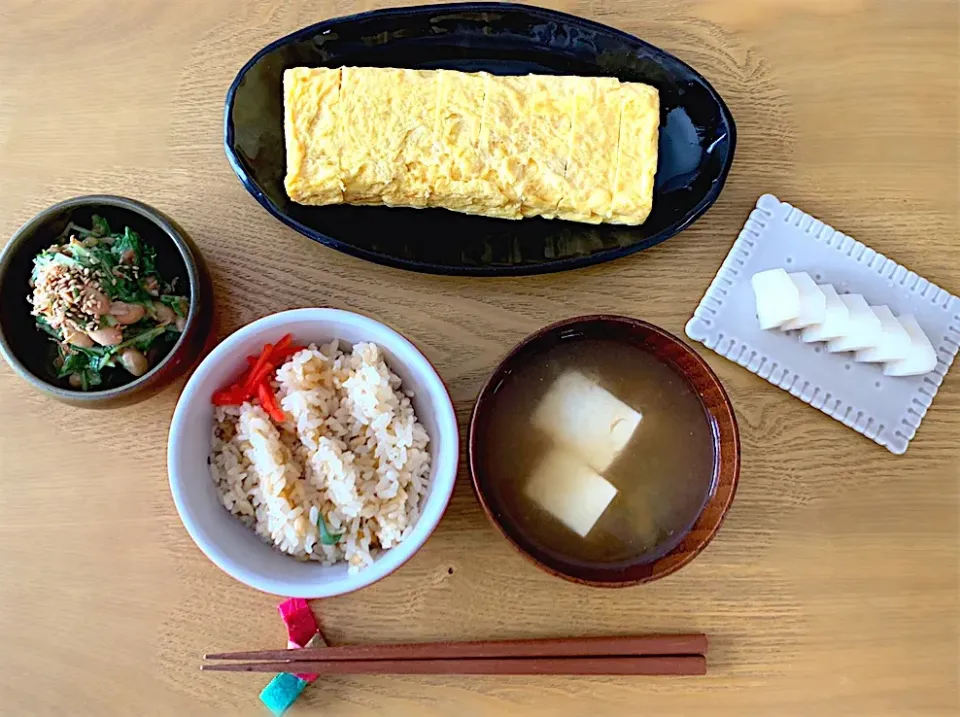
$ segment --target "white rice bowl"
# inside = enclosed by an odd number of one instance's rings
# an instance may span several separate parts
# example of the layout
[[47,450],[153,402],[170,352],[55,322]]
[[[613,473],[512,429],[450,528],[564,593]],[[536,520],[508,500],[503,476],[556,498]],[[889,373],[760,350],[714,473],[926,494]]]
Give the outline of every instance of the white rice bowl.
[[394,547],[410,534],[419,516],[430,473],[429,436],[416,417],[409,392],[403,392],[401,379],[389,370],[376,343],[359,343],[345,353],[336,341],[319,347],[313,344],[293,355],[277,370],[272,384],[287,420],[278,427],[260,406],[248,402],[238,407],[215,408],[210,468],[224,506],[268,543],[297,559],[318,561],[328,566],[345,560],[353,573],[371,564],[378,552]]
[[[323,598],[346,594],[372,584],[393,573],[418,552],[436,528],[446,509],[456,482],[460,445],[457,419],[449,393],[433,366],[409,340],[383,323],[357,313],[328,308],[304,308],[275,313],[252,322],[226,337],[205,357],[184,386],[171,421],[166,459],[172,498],[185,529],[202,553],[232,578],[258,590],[287,597]],[[384,362],[402,381],[398,396],[414,393],[411,402],[418,420],[428,436],[429,472],[423,476],[425,490],[415,516],[408,513],[408,530],[401,529],[403,539],[388,549],[371,550],[372,565],[351,571],[345,558],[331,565],[321,560],[300,558],[286,554],[258,534],[224,506],[223,494],[211,474],[211,432],[217,409],[210,402],[213,393],[234,381],[247,366],[246,356],[260,353],[266,343],[275,341],[290,332],[296,344],[326,344],[336,338],[345,353],[358,343],[375,343]],[[190,552],[177,551],[177,560],[191,560]]]

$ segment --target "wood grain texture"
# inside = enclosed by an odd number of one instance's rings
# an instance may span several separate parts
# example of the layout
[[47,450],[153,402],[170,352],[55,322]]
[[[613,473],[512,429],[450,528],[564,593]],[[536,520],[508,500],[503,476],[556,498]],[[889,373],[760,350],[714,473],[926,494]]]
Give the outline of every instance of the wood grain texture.
[[[272,311],[299,306],[333,306],[367,312],[397,328],[419,344],[450,385],[462,425],[482,380],[511,345],[545,323],[582,313],[616,312],[639,316],[679,335],[758,196],[771,191],[956,293],[960,288],[958,228],[958,6],[948,0],[617,0],[544,3],[619,27],[677,54],[705,74],[729,103],[740,129],[737,158],[721,200],[697,225],[650,251],[610,264],[561,275],[483,281],[424,276],[369,265],[311,243],[266,215],[235,179],[221,150],[222,97],[240,65],[263,44],[312,21],[373,7],[375,3],[286,0],[142,0],[138,2],[1,0],[0,19],[0,235],[8,236],[35,212],[56,200],[81,193],[108,192],[139,198],[169,213],[191,232],[210,264],[217,294],[219,336]],[[440,528],[415,558],[393,576],[359,593],[314,604],[332,644],[705,631],[711,637],[710,674],[704,678],[566,677],[332,677],[308,689],[290,714],[359,715],[687,715],[707,708],[714,717],[820,715],[957,715],[958,708],[960,377],[952,371],[907,454],[898,458],[735,365],[703,351],[731,394],[742,430],[743,468],[737,498],[716,539],[696,561],[662,582],[611,592],[582,587],[547,576],[521,558],[486,521],[463,474]],[[193,545],[177,518],[167,486],[163,448],[179,384],[140,406],[92,415],[34,395],[4,365],[0,380],[0,713],[42,715],[262,714],[256,695],[267,676],[200,674],[203,652],[283,645],[275,599],[243,587],[218,571]]]

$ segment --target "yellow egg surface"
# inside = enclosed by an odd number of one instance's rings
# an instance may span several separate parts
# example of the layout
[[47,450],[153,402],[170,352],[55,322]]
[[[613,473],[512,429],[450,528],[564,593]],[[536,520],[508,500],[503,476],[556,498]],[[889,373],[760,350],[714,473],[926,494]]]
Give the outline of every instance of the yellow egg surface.
[[659,96],[657,90],[641,83],[623,83],[614,78],[533,75],[507,76],[440,70],[352,67],[330,68],[295,68],[284,72],[284,93],[287,172],[284,185],[290,198],[301,204],[324,205],[339,203],[438,208],[511,220],[538,216],[590,223],[641,224],[651,212],[659,130]]

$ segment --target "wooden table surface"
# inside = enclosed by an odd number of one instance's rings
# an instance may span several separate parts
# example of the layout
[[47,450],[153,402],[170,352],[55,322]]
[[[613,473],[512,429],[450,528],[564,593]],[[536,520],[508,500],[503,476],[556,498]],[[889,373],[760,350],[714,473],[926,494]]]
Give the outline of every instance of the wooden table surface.
[[[679,335],[759,194],[772,191],[957,293],[960,289],[958,226],[958,4],[933,0],[617,0],[546,3],[624,29],[678,55],[703,73],[725,97],[740,128],[736,161],[720,201],[694,227],[650,251],[587,270],[530,278],[479,280],[427,276],[379,267],[313,244],[267,215],[239,184],[221,147],[223,94],[239,67],[264,44],[308,23],[376,6],[369,2],[143,0],[139,2],[3,0],[0,4],[0,235],[7,236],[42,207],[74,195],[102,191],[139,198],[170,213],[193,235],[213,269],[220,336],[273,311],[302,306],[331,306],[369,313],[399,329],[422,347],[451,387],[462,426],[483,379],[512,344],[547,322],[592,311],[641,316]],[[704,678],[335,678],[309,688],[290,714],[359,715],[689,715],[702,708],[712,715],[956,715],[958,711],[958,480],[960,468],[960,371],[948,377],[907,455],[895,456],[737,366],[702,350],[731,393],[742,429],[743,472],[733,509],[712,545],[686,569],[654,585],[615,591],[584,588],[542,574],[515,553],[485,520],[462,471],[449,511],[426,546],[399,572],[362,592],[313,604],[332,643],[703,631],[711,635],[710,674]],[[194,546],[177,517],[166,482],[165,448],[168,425],[182,382],[137,407],[97,414],[70,409],[34,393],[3,365],[0,379],[0,715],[98,715],[260,714],[257,695],[267,676],[200,674],[197,664],[204,651],[279,646],[285,642],[274,599],[221,574]]]

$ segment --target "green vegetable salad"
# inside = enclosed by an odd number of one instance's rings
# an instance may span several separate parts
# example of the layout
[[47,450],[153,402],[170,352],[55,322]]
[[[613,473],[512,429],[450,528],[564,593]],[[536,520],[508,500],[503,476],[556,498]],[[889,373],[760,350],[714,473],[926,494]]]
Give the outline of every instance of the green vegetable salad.
[[32,292],[29,297],[38,328],[50,335],[58,347],[51,367],[57,378],[67,379],[71,387],[84,390],[107,385],[117,385],[148,372],[169,351],[184,329],[189,309],[189,298],[177,293],[175,282],[165,282],[156,268],[156,249],[142,241],[137,233],[128,227],[121,232],[114,232],[103,217],[94,214],[90,230],[71,223],[57,242],[36,256],[30,280]]

